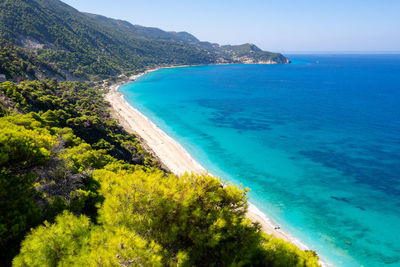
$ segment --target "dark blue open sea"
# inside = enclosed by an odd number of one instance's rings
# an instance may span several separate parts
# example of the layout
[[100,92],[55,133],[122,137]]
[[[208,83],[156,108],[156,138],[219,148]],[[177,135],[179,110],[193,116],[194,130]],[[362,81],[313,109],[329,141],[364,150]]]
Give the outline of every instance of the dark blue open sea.
[[400,266],[400,55],[291,55],[292,65],[241,65],[207,66],[167,69],[160,70],[141,77],[136,82],[124,85],[120,89],[128,101],[179,142],[204,166],[212,173],[230,181],[250,188],[250,201],[288,232],[316,251],[327,261],[339,266]]

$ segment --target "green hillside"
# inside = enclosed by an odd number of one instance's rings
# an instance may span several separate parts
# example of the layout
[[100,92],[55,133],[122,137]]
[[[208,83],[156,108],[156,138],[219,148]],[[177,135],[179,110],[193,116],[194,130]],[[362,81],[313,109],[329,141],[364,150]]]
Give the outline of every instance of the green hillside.
[[54,64],[50,64],[42,60],[35,55],[24,49],[17,47],[10,42],[0,38],[0,74],[6,75],[6,79],[42,79],[46,77],[56,77],[61,79],[65,78],[63,74]]
[[218,45],[200,41],[190,34],[183,32],[166,32],[159,29],[133,25],[127,22],[92,14],[82,13],[58,0],[2,0],[0,4],[0,37],[12,42],[16,45],[30,49],[37,54],[39,58],[47,62],[53,62],[66,73],[85,79],[93,79],[114,76],[126,71],[139,70],[149,67],[164,65],[178,65],[224,63],[254,62],[270,60],[279,63],[286,63],[287,59],[281,55],[262,51],[262,58],[259,53],[255,55],[250,51],[242,53],[238,56],[233,52],[223,49]]
[[219,50],[222,50],[226,57],[230,57],[245,63],[248,63],[254,61],[258,63],[290,63],[290,60],[286,58],[282,55],[278,53],[273,53],[264,51],[259,48],[254,44],[246,43],[247,44],[233,46],[229,45],[221,46]]

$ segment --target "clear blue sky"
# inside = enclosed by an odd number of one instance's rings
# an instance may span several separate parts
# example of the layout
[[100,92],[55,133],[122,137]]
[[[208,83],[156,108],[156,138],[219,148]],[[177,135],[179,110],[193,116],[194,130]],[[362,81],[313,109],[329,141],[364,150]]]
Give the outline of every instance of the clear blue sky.
[[285,52],[290,51],[400,51],[400,0],[278,0],[274,1],[266,0],[200,0],[196,1],[182,0],[62,0],[81,11],[99,14],[114,18],[126,20],[134,24],[157,27],[164,30],[185,31],[192,33],[201,40],[215,42],[222,44],[239,44],[251,41],[266,50]]

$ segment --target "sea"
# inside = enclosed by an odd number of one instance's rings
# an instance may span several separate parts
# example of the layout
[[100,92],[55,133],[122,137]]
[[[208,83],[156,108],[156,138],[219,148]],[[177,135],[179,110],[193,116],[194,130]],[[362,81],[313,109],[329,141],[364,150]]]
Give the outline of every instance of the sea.
[[200,66],[163,69],[146,74],[135,81],[124,85],[119,89],[127,101],[183,146],[196,160],[213,174],[236,185],[249,188],[248,200],[264,213],[286,232],[298,239],[310,249],[315,250],[323,260],[334,266],[400,266],[400,55],[348,55],[286,55],[292,60],[291,64],[264,65],[250,64]]

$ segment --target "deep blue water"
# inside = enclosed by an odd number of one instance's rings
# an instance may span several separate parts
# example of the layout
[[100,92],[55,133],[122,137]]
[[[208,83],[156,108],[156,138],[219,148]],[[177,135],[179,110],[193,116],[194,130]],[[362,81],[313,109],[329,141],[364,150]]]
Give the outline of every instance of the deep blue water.
[[203,66],[160,70],[141,77],[136,82],[125,85],[120,89],[128,101],[184,146],[199,162],[213,173],[236,184],[242,184],[251,189],[249,200],[287,231],[315,250],[326,260],[338,266],[400,266],[400,55],[291,55],[292,65],[245,65]]

